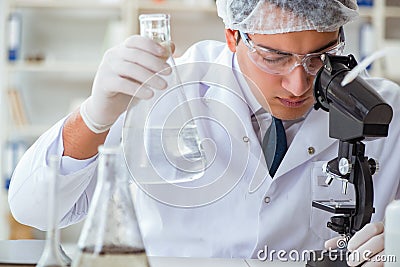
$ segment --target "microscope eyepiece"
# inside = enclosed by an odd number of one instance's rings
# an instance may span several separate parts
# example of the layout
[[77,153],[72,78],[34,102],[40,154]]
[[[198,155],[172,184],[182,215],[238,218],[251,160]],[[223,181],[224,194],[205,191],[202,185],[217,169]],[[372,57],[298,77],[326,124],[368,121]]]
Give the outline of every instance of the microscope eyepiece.
[[361,140],[367,137],[386,137],[388,133],[389,124],[392,118],[393,114],[391,106],[387,104],[371,85],[368,84],[363,78],[359,76],[350,83],[343,87],[341,83],[348,72],[358,64],[352,55],[346,56],[337,56],[324,54],[322,58],[324,61],[324,65],[318,72],[314,81],[314,95],[316,102],[314,106],[315,110],[321,108],[326,111],[329,111],[330,137],[345,141],[352,140]]

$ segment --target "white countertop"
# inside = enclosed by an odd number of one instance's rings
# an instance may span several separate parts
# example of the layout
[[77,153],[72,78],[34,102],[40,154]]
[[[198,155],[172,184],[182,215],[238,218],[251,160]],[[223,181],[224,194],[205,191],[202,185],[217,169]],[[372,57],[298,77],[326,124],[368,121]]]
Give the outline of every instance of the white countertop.
[[[232,259],[210,258],[189,258],[167,257],[149,257],[151,267],[205,267],[203,266],[212,267],[264,267],[268,266],[279,267],[305,267],[305,262],[295,262],[265,261],[261,261],[257,259]],[[23,266],[31,266],[35,264],[40,257],[44,242],[43,240],[0,240],[0,266],[16,266],[14,264],[26,264]],[[63,246],[67,254],[73,258],[74,250],[74,246]]]
[[304,267],[306,263],[298,262],[290,262],[268,261],[261,261],[257,259],[231,259],[209,258],[176,258],[154,257],[150,257],[150,263],[152,267],[205,267],[203,266],[212,267],[266,267],[270,266],[277,267]]

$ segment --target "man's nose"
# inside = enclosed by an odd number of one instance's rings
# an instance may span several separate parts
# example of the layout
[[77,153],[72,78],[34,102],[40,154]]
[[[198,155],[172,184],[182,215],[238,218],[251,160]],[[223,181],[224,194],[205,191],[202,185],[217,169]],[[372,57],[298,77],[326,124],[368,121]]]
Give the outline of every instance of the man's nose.
[[304,93],[308,91],[311,85],[311,77],[306,71],[302,65],[298,65],[288,74],[283,77],[282,82],[282,87],[291,93],[295,96],[300,96],[304,95]]

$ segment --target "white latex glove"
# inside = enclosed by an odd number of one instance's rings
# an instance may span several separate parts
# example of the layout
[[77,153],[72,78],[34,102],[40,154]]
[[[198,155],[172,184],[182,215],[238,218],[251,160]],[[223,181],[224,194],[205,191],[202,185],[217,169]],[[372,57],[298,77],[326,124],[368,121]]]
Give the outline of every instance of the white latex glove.
[[[169,56],[170,49],[162,46],[149,38],[136,35],[130,37],[123,43],[106,51],[96,74],[92,88],[91,96],[81,105],[80,110],[81,115],[85,123],[92,132],[101,133],[107,131],[117,119],[126,109],[133,95],[139,99],[150,99],[154,94],[153,89],[161,90],[166,88],[167,84],[163,78],[157,75],[148,80],[152,75],[169,67],[166,61]],[[162,74],[169,74],[169,69]],[[171,49],[173,52],[174,48],[172,43]],[[140,86],[145,82],[145,86]]]
[[[347,261],[349,266],[356,266],[364,262],[363,267],[384,267],[384,262],[380,261],[379,257],[384,254],[384,222],[378,222],[376,223],[370,223],[366,225],[352,237],[349,241],[347,245],[347,249],[351,252]],[[339,240],[344,239],[341,237],[335,237],[325,242],[325,249],[337,249]]]

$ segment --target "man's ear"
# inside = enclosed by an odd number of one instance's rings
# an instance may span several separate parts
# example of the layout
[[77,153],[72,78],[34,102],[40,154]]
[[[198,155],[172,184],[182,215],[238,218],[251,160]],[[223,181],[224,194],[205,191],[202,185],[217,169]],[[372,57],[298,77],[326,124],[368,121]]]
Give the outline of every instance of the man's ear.
[[225,29],[225,34],[226,42],[229,48],[232,52],[236,52],[236,45],[238,32],[237,30]]

